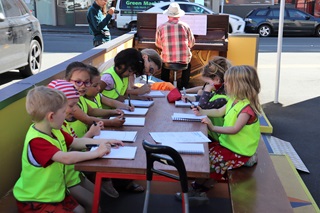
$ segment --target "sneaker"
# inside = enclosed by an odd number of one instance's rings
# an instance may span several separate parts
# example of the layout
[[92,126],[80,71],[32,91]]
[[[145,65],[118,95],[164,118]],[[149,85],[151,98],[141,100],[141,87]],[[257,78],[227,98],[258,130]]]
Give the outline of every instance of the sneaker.
[[113,198],[118,198],[119,196],[119,195],[118,191],[114,188],[111,180],[104,180],[106,181],[102,181],[101,190],[103,192],[109,196]]
[[244,165],[244,166],[251,167],[255,164],[256,164],[258,160],[257,153],[255,153]]
[[[189,205],[191,206],[195,206],[207,204],[209,203],[209,198],[208,198],[206,193],[204,192],[199,192],[192,189],[190,191],[189,189],[188,195]],[[178,192],[180,193],[176,193],[175,196],[177,200],[182,201],[182,193]]]

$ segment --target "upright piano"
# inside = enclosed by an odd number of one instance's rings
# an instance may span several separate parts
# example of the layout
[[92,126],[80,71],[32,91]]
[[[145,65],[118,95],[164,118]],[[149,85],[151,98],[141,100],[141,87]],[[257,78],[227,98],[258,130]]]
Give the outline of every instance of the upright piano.
[[[198,73],[202,67],[206,65],[211,58],[217,55],[227,57],[228,43],[229,15],[213,15],[209,14],[211,15],[207,15],[207,26],[206,35],[195,35],[195,44],[192,50],[193,57],[191,63],[191,75],[194,75]],[[155,45],[155,38],[157,23],[157,13],[137,13],[137,31],[135,36],[134,47],[137,49],[151,48],[160,51]]]

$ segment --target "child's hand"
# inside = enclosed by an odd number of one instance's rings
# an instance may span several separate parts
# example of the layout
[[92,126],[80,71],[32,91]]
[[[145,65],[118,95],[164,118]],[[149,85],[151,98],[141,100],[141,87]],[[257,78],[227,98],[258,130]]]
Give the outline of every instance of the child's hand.
[[150,96],[141,96],[137,97],[137,99],[142,100],[148,101],[152,101],[154,99]]
[[201,122],[205,124],[207,124],[208,128],[212,131],[214,131],[214,126],[210,119],[208,117],[204,117],[206,118],[203,118]]
[[214,84],[207,84],[205,87],[204,91],[211,92],[214,90],[215,90]]
[[124,143],[123,142],[119,140],[112,139],[107,142],[113,147],[114,145],[115,147],[124,146]]
[[198,116],[202,115],[201,111],[202,111],[201,107],[199,106],[195,106],[197,107],[193,106],[192,109],[193,113]]
[[111,126],[115,127],[119,127],[123,126],[124,121],[125,123],[125,118],[123,116],[119,116],[113,119],[111,119],[112,123]]
[[143,94],[150,93],[151,89],[151,85],[147,84],[144,84],[143,86],[139,88],[139,94]]
[[182,94],[181,100],[185,102],[186,104],[187,100],[187,99],[191,101],[192,102],[196,101],[196,97],[195,96],[183,95]]
[[116,109],[114,110],[115,114],[114,112],[115,115],[123,116],[124,114],[124,112],[120,109]]
[[100,134],[101,129],[105,128],[104,127],[104,123],[101,121],[98,122],[93,122],[95,123],[91,125],[87,133],[91,136],[90,137],[101,135]]
[[111,151],[111,145],[107,142],[103,142],[105,143],[101,143],[97,149],[95,150],[98,154],[98,158],[99,156],[100,158],[104,156],[105,154],[109,154]]
[[128,110],[131,112],[133,112],[135,108],[134,105],[131,104],[131,106],[128,106]]

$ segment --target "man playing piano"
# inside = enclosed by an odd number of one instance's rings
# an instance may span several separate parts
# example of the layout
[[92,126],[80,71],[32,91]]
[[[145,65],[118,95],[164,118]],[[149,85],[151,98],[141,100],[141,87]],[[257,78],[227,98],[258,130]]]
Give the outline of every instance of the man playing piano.
[[170,70],[165,68],[167,64],[173,64],[186,65],[187,69],[183,70],[182,75],[180,88],[188,86],[190,75],[190,70],[191,68],[190,63],[192,55],[191,48],[194,46],[195,40],[194,36],[189,26],[185,23],[178,19],[186,13],[182,9],[181,11],[179,4],[175,3],[171,3],[168,9],[162,12],[168,16],[168,21],[159,26],[156,31],[156,46],[161,49],[161,55],[164,65],[162,68],[161,79],[165,81],[169,81],[170,74]]

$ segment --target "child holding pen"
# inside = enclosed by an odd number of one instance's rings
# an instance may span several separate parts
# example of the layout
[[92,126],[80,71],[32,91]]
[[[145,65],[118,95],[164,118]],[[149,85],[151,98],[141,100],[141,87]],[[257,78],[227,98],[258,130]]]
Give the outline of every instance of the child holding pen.
[[[59,212],[63,213],[68,212],[73,212],[82,213],[86,211],[90,211],[90,207],[85,209],[72,195],[68,194],[67,189],[70,180],[66,175],[66,165],[68,165],[83,161],[97,158],[109,153],[111,144],[122,144],[122,142],[114,140],[96,140],[85,138],[80,139],[74,138],[61,129],[66,117],[67,104],[67,97],[60,91],[42,86],[29,90],[26,99],[26,109],[33,122],[28,131],[25,140],[22,156],[22,171],[20,177],[14,186],[13,193],[17,201],[19,212]],[[97,150],[90,152],[68,151],[69,148],[76,150],[84,149],[86,144],[94,144],[100,144]],[[94,201],[87,198],[87,203]],[[81,192],[87,193],[86,190]]]
[[[72,119],[68,120],[69,125],[73,128],[75,132],[78,137],[82,137],[87,131],[87,126],[92,125],[94,121],[97,123],[101,120],[105,126],[112,127],[118,127],[122,126],[124,122],[123,117],[123,111],[117,109],[113,110],[109,109],[103,109],[93,108],[89,105],[88,105],[83,96],[86,94],[87,90],[91,85],[91,78],[90,71],[87,65],[81,62],[72,62],[67,66],[66,71],[66,77],[65,75],[66,80],[72,83],[78,91],[80,96],[79,101],[77,105],[74,110]],[[118,115],[118,117],[111,119],[107,118],[113,115]]]
[[[199,106],[203,109],[215,109],[219,108],[223,106],[227,103],[228,98],[225,91],[224,86],[224,75],[227,70],[232,66],[228,59],[220,56],[216,56],[204,67],[201,73],[203,81],[206,83],[203,87],[201,96],[197,95],[196,97],[193,96],[183,95],[181,99],[186,100],[195,101],[195,99],[199,101]],[[213,124],[217,126],[222,126],[224,121],[223,117],[209,117]],[[215,132],[209,129],[208,134],[211,140],[218,141],[218,134]]]
[[100,83],[101,91],[100,91],[103,95],[112,99],[116,99],[120,101],[124,101],[128,94],[131,94],[132,98],[137,99],[141,99],[141,97],[136,96],[148,93],[151,91],[151,85],[145,84],[139,88],[134,88],[133,82],[134,78],[134,75],[139,76],[145,74],[152,74],[155,70],[159,70],[161,67],[161,59],[156,50],[150,51],[150,49],[140,52],[133,48],[128,48],[118,53],[114,59],[114,66],[102,72],[102,75]]
[[[220,134],[218,142],[213,142],[209,151],[209,155],[211,175],[213,180],[220,180],[225,177],[227,170],[237,168],[246,165],[251,166],[257,161],[256,152],[260,138],[260,125],[258,116],[261,112],[261,107],[259,101],[258,95],[260,91],[260,84],[256,69],[250,66],[243,65],[241,66],[233,66],[225,73],[224,80],[225,88],[229,99],[226,105],[218,109],[210,109],[206,110],[198,107],[198,109],[194,108],[193,110],[196,115],[205,115],[217,117],[224,116],[224,122],[223,126],[215,126],[208,118],[204,118],[202,122],[208,125],[209,129]],[[192,185],[193,189],[191,193],[195,196],[202,199],[204,197],[203,193],[209,189],[211,184],[210,181],[204,180],[196,180]]]

